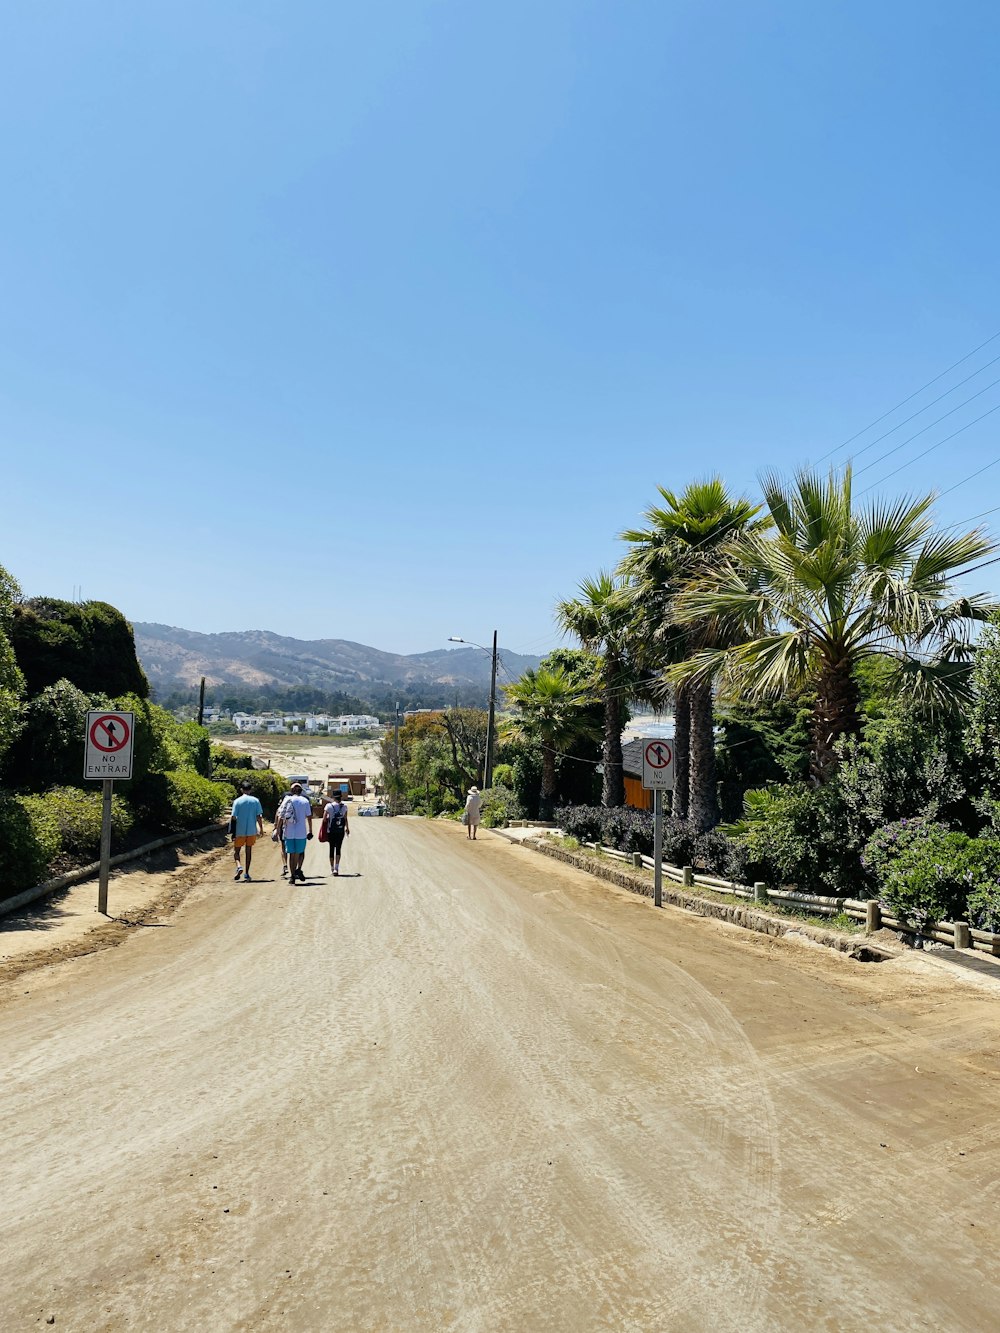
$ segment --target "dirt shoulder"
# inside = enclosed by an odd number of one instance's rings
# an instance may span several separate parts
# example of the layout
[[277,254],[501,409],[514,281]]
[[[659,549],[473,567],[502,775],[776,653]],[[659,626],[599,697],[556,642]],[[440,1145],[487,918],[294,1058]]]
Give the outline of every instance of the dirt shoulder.
[[58,891],[0,919],[0,984],[54,963],[119,945],[139,928],[167,920],[185,900],[190,890],[208,874],[216,872],[220,859],[229,854],[222,829],[149,853],[111,872],[108,898],[109,918],[97,912],[98,881],[96,877]]

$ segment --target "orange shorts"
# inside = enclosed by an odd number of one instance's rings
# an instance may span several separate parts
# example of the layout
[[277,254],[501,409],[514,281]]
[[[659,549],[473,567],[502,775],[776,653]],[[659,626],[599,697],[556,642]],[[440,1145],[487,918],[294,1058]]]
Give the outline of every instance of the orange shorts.
[[233,845],[238,848],[245,846],[252,847],[256,840],[256,835],[249,835],[247,836],[234,836],[233,841]]

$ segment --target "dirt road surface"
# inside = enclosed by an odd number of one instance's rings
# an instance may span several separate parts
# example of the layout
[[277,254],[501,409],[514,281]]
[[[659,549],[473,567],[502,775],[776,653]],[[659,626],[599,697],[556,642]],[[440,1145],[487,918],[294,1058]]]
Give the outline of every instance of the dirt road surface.
[[[458,825],[354,818],[341,880],[315,875],[304,888],[285,884],[270,842],[255,859],[256,883],[239,886],[216,855],[180,907],[159,925],[135,929],[124,944],[23,975],[0,986],[3,1172],[0,1176],[0,1328],[83,1330],[733,1330],[995,1330],[1000,1320],[995,1274],[1000,1237],[997,996],[921,970],[919,958],[866,966],[818,948],[757,936],[644,901],[484,832],[473,846]],[[324,849],[310,843],[306,869],[321,870]]]

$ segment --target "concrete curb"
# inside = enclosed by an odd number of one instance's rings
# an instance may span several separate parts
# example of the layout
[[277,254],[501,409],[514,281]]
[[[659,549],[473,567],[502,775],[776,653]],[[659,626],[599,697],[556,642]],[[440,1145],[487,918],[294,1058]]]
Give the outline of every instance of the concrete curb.
[[[805,922],[770,915],[756,907],[742,903],[717,902],[685,890],[665,879],[662,892],[663,901],[700,916],[721,920],[745,929],[775,937],[780,937],[793,933],[862,961],[880,961],[902,956],[909,950],[872,944],[866,937],[847,935],[817,927]],[[653,898],[653,884],[613,865],[605,865],[566,849],[549,845],[537,839],[520,839],[508,837],[508,841],[563,862],[641,896]],[[491,830],[503,836],[503,830]]]
[[[10,898],[0,901],[0,918],[50,894],[97,876],[100,870],[100,862],[95,862],[26,890]],[[111,868],[138,859],[149,853],[178,843],[190,838],[196,838],[212,832],[225,832],[226,824],[213,824],[201,828],[163,837],[133,850],[111,857],[109,863]]]

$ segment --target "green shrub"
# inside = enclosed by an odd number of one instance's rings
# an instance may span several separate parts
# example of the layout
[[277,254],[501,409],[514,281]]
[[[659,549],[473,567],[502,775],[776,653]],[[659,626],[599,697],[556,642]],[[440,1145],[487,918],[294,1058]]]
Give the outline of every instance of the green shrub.
[[135,785],[130,797],[130,803],[143,824],[152,831],[177,832],[206,825],[220,818],[233,795],[229,784],[213,782],[190,770],[181,769],[162,773],[149,773]]
[[87,710],[107,706],[107,698],[86,694],[68,680],[63,679],[48,687],[22,707],[20,717],[20,733],[12,747],[7,762],[7,782],[11,787],[38,791],[54,784],[69,785],[83,784],[83,761]]
[[203,776],[210,777],[212,772],[212,763],[210,755],[210,741],[209,734],[205,728],[193,720],[177,724],[175,739],[184,756],[185,766],[189,766]]
[[716,829],[698,835],[694,842],[693,855],[694,862],[705,869],[708,873],[737,882],[745,882],[749,859],[745,847],[738,841],[733,839],[720,830]]
[[228,789],[225,785],[213,782],[190,770],[180,769],[165,774],[169,787],[172,818],[172,827],[177,830],[199,827],[220,819],[229,802]]
[[210,749],[210,757],[213,767],[249,770],[253,768],[253,760],[251,755],[220,744],[211,744]]
[[973,840],[978,844],[974,853],[977,859],[975,882],[968,895],[967,906],[968,919],[977,928],[1000,933],[1000,841],[994,838]]
[[37,796],[20,797],[0,793],[0,899],[12,896],[43,881],[47,877],[48,867],[60,852],[59,828],[54,813],[44,807],[42,798]]
[[521,818],[521,807],[513,790],[495,782],[493,787],[485,790],[482,794],[481,809],[481,820],[486,828],[506,827],[508,820]]
[[[652,812],[629,807],[565,806],[556,810],[555,819],[566,834],[582,841],[598,842],[625,852],[653,855],[654,822]],[[694,835],[685,821],[665,816],[662,831],[662,848],[664,861],[681,866],[690,864],[694,847]]]
[[11,643],[26,681],[28,693],[33,695],[66,677],[86,693],[103,692],[113,695],[131,692],[143,698],[148,696],[149,686],[136,654],[132,628],[118,609],[99,601],[77,603],[36,596],[15,606],[10,631]]
[[[95,859],[99,855],[102,818],[102,795],[100,790],[83,790],[73,787],[52,788],[40,796],[25,799],[41,802],[54,819],[59,833],[62,852],[75,860],[84,861]],[[133,826],[133,815],[125,800],[118,795],[112,795],[111,831],[114,844],[127,835]]]
[[877,831],[866,845],[863,860],[882,901],[902,919],[920,929],[935,921],[967,918],[978,928],[995,931],[1000,925],[1000,839],[986,837],[972,838],[926,819],[900,820]]
[[895,820],[876,830],[867,841],[861,854],[861,863],[870,884],[876,893],[880,892],[892,868],[900,858],[932,837],[949,833],[948,826],[923,816]]
[[576,838],[579,842],[596,842],[601,840],[604,810],[598,806],[564,806],[556,809],[553,814],[554,820],[567,836]]
[[896,915],[920,931],[935,922],[965,917],[968,893],[975,887],[971,880],[975,872],[976,855],[970,845],[977,841],[962,833],[935,830],[926,837],[913,842],[888,865],[880,895],[883,903]]
[[769,791],[767,800],[747,810],[748,820],[740,838],[746,853],[745,874],[752,880],[762,880],[772,887],[794,884],[803,892],[827,892],[840,895],[850,894],[864,882],[859,858],[845,844],[844,815],[837,784],[833,783],[816,789],[800,785]]
[[287,791],[287,786],[285,778],[272,769],[256,770],[251,769],[216,767],[213,774],[213,782],[226,784],[230,801],[240,794],[243,781],[250,782],[250,793],[260,800],[265,816],[269,819],[273,819],[280,801]]

